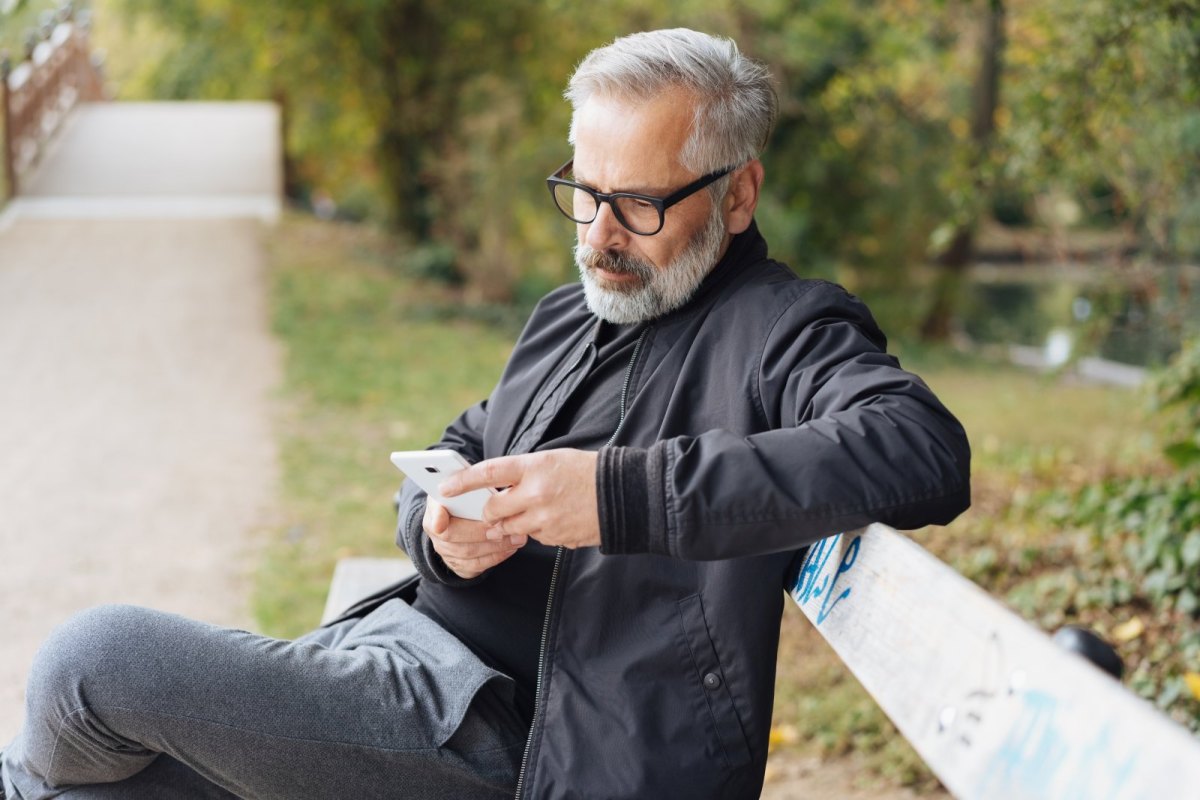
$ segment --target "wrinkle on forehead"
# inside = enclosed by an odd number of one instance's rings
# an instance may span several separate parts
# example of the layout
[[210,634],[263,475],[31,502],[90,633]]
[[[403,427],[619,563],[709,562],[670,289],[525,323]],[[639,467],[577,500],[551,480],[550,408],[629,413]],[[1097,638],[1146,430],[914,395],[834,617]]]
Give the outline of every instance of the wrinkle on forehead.
[[695,99],[692,93],[683,89],[677,89],[645,99],[616,95],[593,95],[577,110],[572,126],[575,149],[575,177],[601,191],[640,191],[669,189],[688,182],[695,177],[679,160],[694,123]]

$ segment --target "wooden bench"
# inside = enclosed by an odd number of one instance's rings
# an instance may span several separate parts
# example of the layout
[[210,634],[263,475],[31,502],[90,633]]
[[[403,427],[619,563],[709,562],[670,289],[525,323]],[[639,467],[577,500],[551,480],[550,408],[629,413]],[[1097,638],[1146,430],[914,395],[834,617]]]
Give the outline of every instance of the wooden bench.
[[359,600],[414,573],[416,569],[407,558],[379,558],[352,557],[339,560],[335,568],[320,623],[324,624],[336,618]]
[[[902,534],[885,526],[875,525],[814,543],[791,591],[792,598],[954,796],[967,800],[1014,800],[1028,797],[1049,800],[1132,800],[1144,798],[1200,798],[1200,740],[1085,659],[1068,652]],[[410,563],[400,559],[346,559],[338,564],[326,610],[327,619],[369,592],[413,570]]]

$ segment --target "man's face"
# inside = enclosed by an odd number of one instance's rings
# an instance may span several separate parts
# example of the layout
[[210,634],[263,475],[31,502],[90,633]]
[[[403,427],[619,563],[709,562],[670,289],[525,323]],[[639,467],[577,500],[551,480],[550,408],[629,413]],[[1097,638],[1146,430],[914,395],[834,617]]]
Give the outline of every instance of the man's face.
[[[721,206],[714,206],[709,192],[703,189],[666,210],[663,229],[653,236],[638,236],[619,224],[609,204],[602,204],[594,222],[578,225],[576,255],[589,306],[595,314],[611,322],[628,323],[657,317],[685,303],[728,246]],[[625,191],[662,197],[700,177],[679,164],[678,156],[689,133],[693,109],[691,98],[684,92],[673,92],[637,106],[613,97],[593,97],[576,112],[575,129],[574,180],[603,192]]]

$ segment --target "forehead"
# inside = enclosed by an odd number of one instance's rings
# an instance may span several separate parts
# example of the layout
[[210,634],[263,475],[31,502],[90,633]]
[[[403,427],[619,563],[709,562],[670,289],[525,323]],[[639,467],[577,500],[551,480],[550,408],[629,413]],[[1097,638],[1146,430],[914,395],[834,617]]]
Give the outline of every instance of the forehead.
[[607,95],[592,96],[576,112],[574,123],[575,143],[574,168],[577,179],[603,190],[646,190],[672,188],[691,173],[679,163],[679,156],[691,131],[695,104],[692,95],[682,90],[673,90],[644,100]]

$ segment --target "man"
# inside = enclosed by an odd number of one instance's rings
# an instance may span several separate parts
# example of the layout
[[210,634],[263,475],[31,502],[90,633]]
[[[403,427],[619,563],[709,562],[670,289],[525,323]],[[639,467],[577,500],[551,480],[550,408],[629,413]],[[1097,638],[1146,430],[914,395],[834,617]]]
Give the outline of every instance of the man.
[[765,768],[779,625],[786,578],[806,544],[878,520],[903,528],[947,522],[967,506],[969,451],[962,429],[925,386],[884,353],[884,338],[861,303],[832,284],[802,280],[769,257],[753,218],[764,174],[759,158],[776,109],[767,73],[725,40],[677,29],[629,36],[588,55],[569,83],[574,157],[548,180],[558,209],[577,224],[580,283],[555,290],[536,308],[491,398],[460,415],[438,443],[477,463],[442,485],[448,495],[483,487],[508,487],[487,502],[484,523],[458,519],[406,482],[401,497],[398,537],[420,577],[381,593],[330,626],[296,642],[282,642],[133,608],[99,609],[74,619],[46,643],[30,684],[29,723],[4,756],[4,782],[13,797],[105,797],[458,797],[757,798]]

